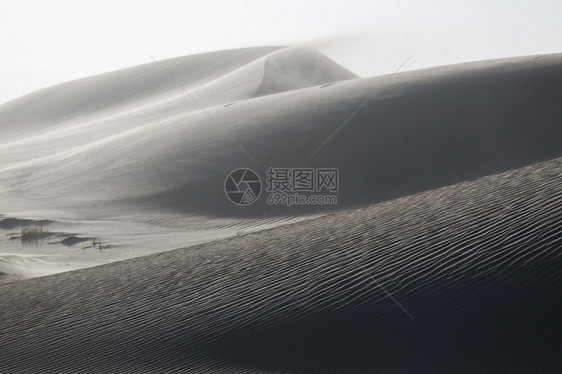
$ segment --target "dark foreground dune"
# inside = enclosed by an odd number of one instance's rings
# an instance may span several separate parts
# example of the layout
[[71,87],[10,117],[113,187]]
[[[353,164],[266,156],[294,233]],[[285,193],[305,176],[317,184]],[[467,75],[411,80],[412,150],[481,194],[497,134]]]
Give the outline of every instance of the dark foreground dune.
[[562,178],[562,159],[558,159],[362,208],[346,210],[306,222],[216,242],[92,268],[0,286],[0,372],[161,372],[425,373],[562,373],[562,272]]

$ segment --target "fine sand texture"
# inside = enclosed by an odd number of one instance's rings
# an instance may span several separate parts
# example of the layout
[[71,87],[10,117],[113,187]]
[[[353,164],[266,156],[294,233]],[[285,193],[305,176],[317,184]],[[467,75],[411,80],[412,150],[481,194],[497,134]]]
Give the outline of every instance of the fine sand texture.
[[561,236],[562,158],[366,207],[344,210],[324,217],[230,239],[76,271],[0,285],[0,372],[78,372],[341,373],[554,373],[562,369],[560,350],[562,342]]

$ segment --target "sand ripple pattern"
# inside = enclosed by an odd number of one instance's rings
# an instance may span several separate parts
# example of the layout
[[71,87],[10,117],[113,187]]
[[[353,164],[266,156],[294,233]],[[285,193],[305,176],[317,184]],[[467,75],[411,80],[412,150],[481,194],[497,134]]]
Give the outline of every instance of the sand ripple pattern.
[[358,209],[350,209],[300,223],[197,246],[53,276],[0,285],[0,372],[113,372],[356,373],[561,373],[562,321],[562,157],[531,166]]

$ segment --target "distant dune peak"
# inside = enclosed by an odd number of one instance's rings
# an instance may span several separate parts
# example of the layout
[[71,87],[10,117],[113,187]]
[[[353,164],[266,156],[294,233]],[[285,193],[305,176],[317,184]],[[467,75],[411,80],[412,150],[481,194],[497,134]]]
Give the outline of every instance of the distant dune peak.
[[[241,100],[356,78],[357,76],[319,52],[309,48],[291,47],[256,47],[198,54],[162,60],[157,64],[152,62],[59,84],[36,91],[0,106],[0,133],[4,138],[25,137],[25,133],[34,129],[52,127],[65,123],[74,124],[135,110],[161,102],[174,99],[184,94],[178,83],[206,107],[222,105]],[[196,104],[191,109],[200,110]]]
[[314,49],[299,47],[285,47],[258,58],[242,66],[232,70],[213,80],[204,83],[193,90],[193,95],[207,107],[218,105],[232,105],[233,102],[248,99],[322,85],[328,85],[334,82],[358,78],[359,77]]
[[265,57],[264,75],[262,83],[257,92],[257,96],[260,96],[326,84],[334,82],[358,78],[358,76],[314,49],[302,47],[288,47],[284,49],[276,51]]

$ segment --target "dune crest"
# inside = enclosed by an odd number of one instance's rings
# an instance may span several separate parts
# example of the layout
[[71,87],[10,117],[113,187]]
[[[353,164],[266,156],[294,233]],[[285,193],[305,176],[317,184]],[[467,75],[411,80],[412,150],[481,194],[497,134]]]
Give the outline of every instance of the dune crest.
[[[152,61],[145,64],[63,83],[42,89],[11,101],[0,106],[0,134],[12,137],[2,137],[1,144],[34,129],[57,128],[61,123],[90,120],[96,116],[105,115],[149,104],[155,100],[160,101],[179,94],[177,85],[162,72],[161,68]],[[159,61],[186,89],[190,90],[207,83],[274,51],[282,47],[262,47],[212,52],[169,59]]]
[[274,52],[266,57],[264,77],[256,96],[268,95],[298,89],[306,88],[330,83],[358,78],[358,76],[333,61],[317,51],[309,48],[299,48],[293,47]]
[[333,82],[353,79],[357,78],[357,76],[320,53],[310,48],[287,47],[273,52],[197,88],[190,92],[196,99],[206,106],[211,106],[223,104],[230,104],[234,101],[247,99],[316,86]]

